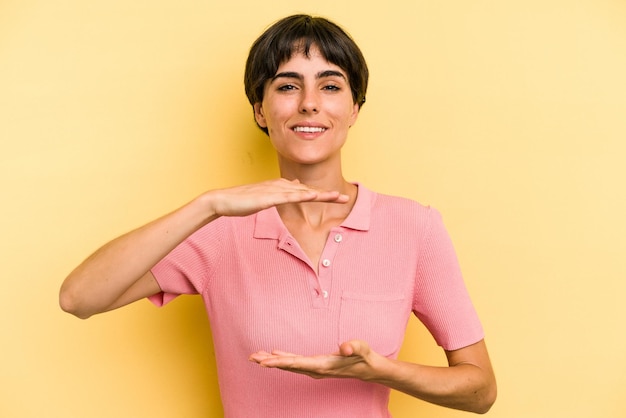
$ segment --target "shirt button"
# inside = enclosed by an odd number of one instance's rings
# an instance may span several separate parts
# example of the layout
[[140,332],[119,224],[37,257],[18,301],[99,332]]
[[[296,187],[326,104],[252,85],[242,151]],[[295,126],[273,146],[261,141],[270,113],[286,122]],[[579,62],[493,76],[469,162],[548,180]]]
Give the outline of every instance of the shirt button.
[[325,259],[322,261],[322,265],[325,267],[329,267],[331,263],[329,259]]
[[322,293],[323,294],[323,298],[328,298],[328,292],[324,290]]
[[339,243],[340,242],[342,241],[342,235],[338,233],[339,234],[336,234],[334,238],[335,242]]

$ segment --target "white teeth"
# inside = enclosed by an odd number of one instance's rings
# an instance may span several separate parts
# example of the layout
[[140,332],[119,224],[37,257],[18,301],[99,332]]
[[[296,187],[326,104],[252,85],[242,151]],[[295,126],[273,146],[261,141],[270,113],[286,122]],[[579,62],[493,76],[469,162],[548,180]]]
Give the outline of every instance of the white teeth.
[[319,133],[325,131],[325,128],[319,127],[299,126],[298,126],[293,129],[295,132],[314,133]]

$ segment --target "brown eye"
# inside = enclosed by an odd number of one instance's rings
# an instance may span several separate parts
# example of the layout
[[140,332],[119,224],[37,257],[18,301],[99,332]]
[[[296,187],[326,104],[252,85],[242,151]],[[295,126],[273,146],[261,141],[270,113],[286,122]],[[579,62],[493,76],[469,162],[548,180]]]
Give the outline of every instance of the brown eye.
[[278,90],[281,91],[289,91],[294,90],[297,88],[293,85],[288,84],[286,85],[282,85],[278,87]]

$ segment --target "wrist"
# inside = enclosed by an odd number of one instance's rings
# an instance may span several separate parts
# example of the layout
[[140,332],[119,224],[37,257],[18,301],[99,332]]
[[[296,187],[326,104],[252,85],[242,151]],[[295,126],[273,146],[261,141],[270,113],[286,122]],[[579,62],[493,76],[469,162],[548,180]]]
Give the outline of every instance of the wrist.
[[363,380],[374,383],[378,383],[386,385],[392,377],[394,373],[395,364],[397,361],[386,357],[375,352],[371,352],[368,362],[369,366],[369,371],[366,376],[363,376]]
[[220,217],[216,209],[215,200],[215,195],[210,191],[202,194],[189,203],[190,208],[196,215],[200,221],[201,224],[206,224]]
[[378,357],[372,365],[372,374],[368,380],[371,382],[377,383],[396,389],[402,387],[411,380],[412,375],[414,371],[412,369],[418,365],[410,364],[396,359],[392,359],[379,355]]

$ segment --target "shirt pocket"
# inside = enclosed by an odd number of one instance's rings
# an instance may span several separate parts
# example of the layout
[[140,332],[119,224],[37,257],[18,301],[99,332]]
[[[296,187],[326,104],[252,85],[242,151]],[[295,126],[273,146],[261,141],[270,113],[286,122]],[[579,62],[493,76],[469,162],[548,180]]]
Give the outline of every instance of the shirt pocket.
[[341,298],[339,321],[339,343],[354,340],[364,340],[377,353],[389,357],[397,355],[403,341],[408,319],[408,313],[406,305],[406,297],[401,294],[374,294],[376,295],[344,292]]

